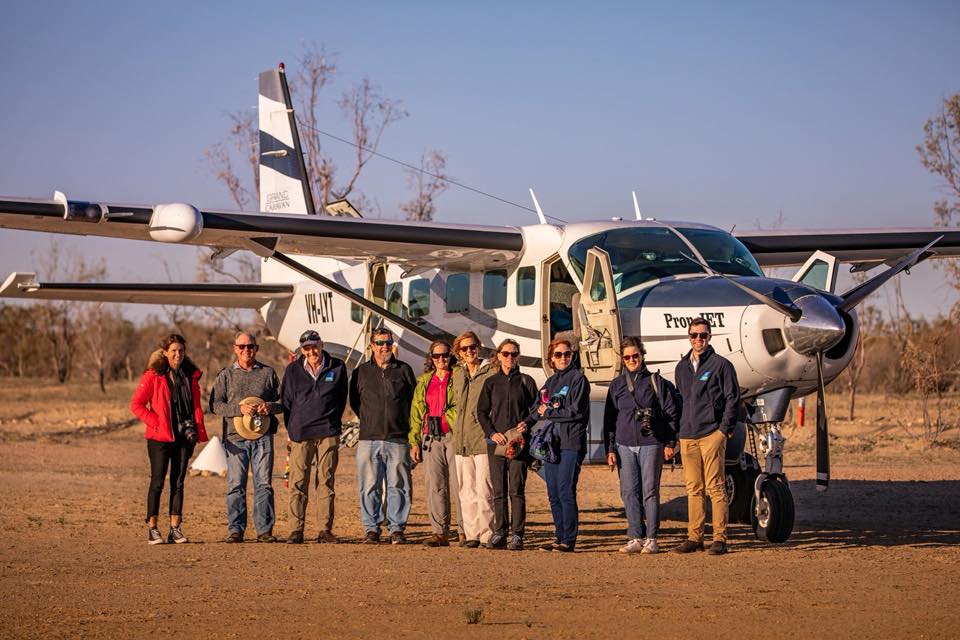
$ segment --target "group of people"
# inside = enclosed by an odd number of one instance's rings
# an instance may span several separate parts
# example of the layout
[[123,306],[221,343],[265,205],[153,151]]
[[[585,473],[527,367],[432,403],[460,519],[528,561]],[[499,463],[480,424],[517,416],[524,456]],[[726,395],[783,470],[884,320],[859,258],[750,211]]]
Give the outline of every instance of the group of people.
[[[256,336],[240,332],[233,343],[235,361],[218,374],[209,398],[209,411],[221,417],[227,461],[227,543],[243,543],[247,524],[247,476],[253,473],[253,520],[257,542],[276,542],[273,486],[274,438],[282,413],[289,440],[289,512],[291,527],[285,542],[303,544],[311,486],[320,543],[338,543],[334,528],[335,483],[343,415],[348,402],[360,421],[356,463],[360,515],[366,544],[381,543],[384,524],[390,544],[403,544],[412,500],[412,467],[422,463],[430,534],[422,543],[428,547],[445,547],[458,538],[460,547],[523,550],[526,527],[525,487],[530,466],[542,467],[554,524],[554,538],[539,548],[551,552],[574,552],[579,530],[577,488],[590,422],[590,384],[577,364],[574,343],[560,336],[547,347],[548,365],[553,372],[540,387],[519,368],[520,346],[510,338],[497,345],[495,357],[484,362],[480,338],[472,331],[462,332],[452,343],[439,339],[430,344],[421,376],[396,356],[393,332],[384,327],[371,332],[371,357],[348,375],[344,362],[328,353],[318,332],[309,329],[299,337],[299,355],[287,366],[281,382],[274,369],[258,361]],[[661,469],[680,447],[688,496],[688,539],[675,549],[685,553],[704,548],[705,492],[713,502],[713,554],[726,553],[726,506],[723,471],[725,442],[736,423],[739,391],[733,366],[709,347],[710,326],[700,318],[689,326],[691,350],[677,365],[674,385],[646,368],[641,340],[630,336],[620,345],[624,371],[609,385],[603,422],[608,464],[618,469],[628,525],[625,553],[657,553]],[[146,517],[149,544],[187,542],[181,527],[184,478],[195,444],[207,440],[199,383],[201,372],[186,355],[186,339],[174,333],[161,342],[131,399],[131,409],[145,424],[151,472]],[[160,497],[169,468],[169,529],[165,537],[158,526]],[[456,516],[456,537],[452,533],[453,510]]]

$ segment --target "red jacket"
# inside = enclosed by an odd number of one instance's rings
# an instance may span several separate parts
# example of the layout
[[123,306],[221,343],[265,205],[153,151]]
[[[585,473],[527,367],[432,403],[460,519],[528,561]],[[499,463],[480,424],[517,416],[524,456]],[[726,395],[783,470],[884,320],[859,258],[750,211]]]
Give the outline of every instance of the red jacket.
[[[130,407],[132,412],[146,424],[145,439],[163,442],[175,442],[171,421],[171,399],[169,387],[165,378],[169,368],[165,358],[154,353],[151,357],[148,369],[144,373],[131,399]],[[208,440],[205,429],[199,382],[202,373],[189,359],[185,359],[181,366],[181,370],[190,377],[195,421],[197,426],[199,442],[204,442]]]

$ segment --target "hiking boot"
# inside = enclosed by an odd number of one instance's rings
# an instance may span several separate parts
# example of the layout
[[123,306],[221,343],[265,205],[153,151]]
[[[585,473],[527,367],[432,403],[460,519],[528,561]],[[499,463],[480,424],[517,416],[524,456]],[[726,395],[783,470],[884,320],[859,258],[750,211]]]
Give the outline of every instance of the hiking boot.
[[641,551],[642,554],[656,554],[661,552],[655,538],[649,538],[644,541],[643,547]]
[[258,543],[276,543],[277,539],[272,533],[272,531],[268,531],[263,533],[258,534],[256,539]]
[[708,555],[722,555],[727,553],[728,549],[726,543],[722,541],[714,541],[710,547],[708,551]]
[[507,545],[507,549],[513,551],[519,551],[523,550],[523,540],[521,536],[517,535],[513,535],[510,541]]
[[506,549],[506,541],[504,535],[494,534],[490,539],[486,545],[486,549]]
[[645,541],[639,538],[635,538],[628,541],[625,546],[619,549],[620,552],[626,554],[634,554],[641,553],[645,547]]
[[243,543],[243,535],[239,532],[234,531],[230,531],[224,541],[226,543]]
[[164,544],[165,540],[157,527],[152,527],[148,529],[148,544],[153,545]]
[[316,538],[317,543],[326,543],[335,544],[339,543],[339,539],[332,532],[328,530],[324,530],[318,534],[317,539]]
[[426,539],[423,543],[424,546],[431,547],[449,547],[449,542],[448,537],[441,534],[433,534]]
[[704,545],[702,541],[699,542],[688,539],[673,549],[676,553],[691,553],[697,551],[704,551]]
[[189,541],[182,532],[179,524],[175,527],[171,526],[169,529],[167,539],[167,543],[172,543],[179,544],[186,543]]
[[286,544],[303,544],[303,534],[302,530],[292,530],[289,534],[286,540]]
[[394,531],[390,533],[390,541],[391,545],[401,545],[407,543],[404,533],[400,531]]
[[459,545],[465,548],[474,549],[478,548],[482,545],[479,540],[466,540]]
[[574,552],[574,546],[563,543],[557,543],[554,547],[554,551],[565,553],[570,553]]
[[364,544],[378,544],[380,541],[381,535],[379,531],[375,530],[371,530],[366,532],[365,537],[363,541]]
[[538,549],[545,552],[551,552],[555,550],[559,542],[555,541],[551,541],[543,544]]

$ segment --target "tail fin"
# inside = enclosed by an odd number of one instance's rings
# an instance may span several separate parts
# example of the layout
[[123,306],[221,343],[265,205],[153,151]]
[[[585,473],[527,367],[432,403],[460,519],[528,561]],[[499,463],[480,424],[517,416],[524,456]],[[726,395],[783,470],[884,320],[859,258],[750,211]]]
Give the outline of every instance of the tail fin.
[[262,72],[259,76],[259,142],[260,146],[259,175],[260,208],[262,212],[315,215],[316,211],[309,184],[289,89],[283,63],[276,68]]

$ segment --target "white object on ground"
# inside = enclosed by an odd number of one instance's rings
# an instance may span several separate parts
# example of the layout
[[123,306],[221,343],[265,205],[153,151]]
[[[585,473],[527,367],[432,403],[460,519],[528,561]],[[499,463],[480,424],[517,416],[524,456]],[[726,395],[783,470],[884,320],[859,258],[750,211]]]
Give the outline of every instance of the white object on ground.
[[225,450],[219,437],[213,435],[204,447],[190,465],[190,469],[195,472],[200,473],[206,471],[212,474],[225,475],[227,470],[227,462]]

